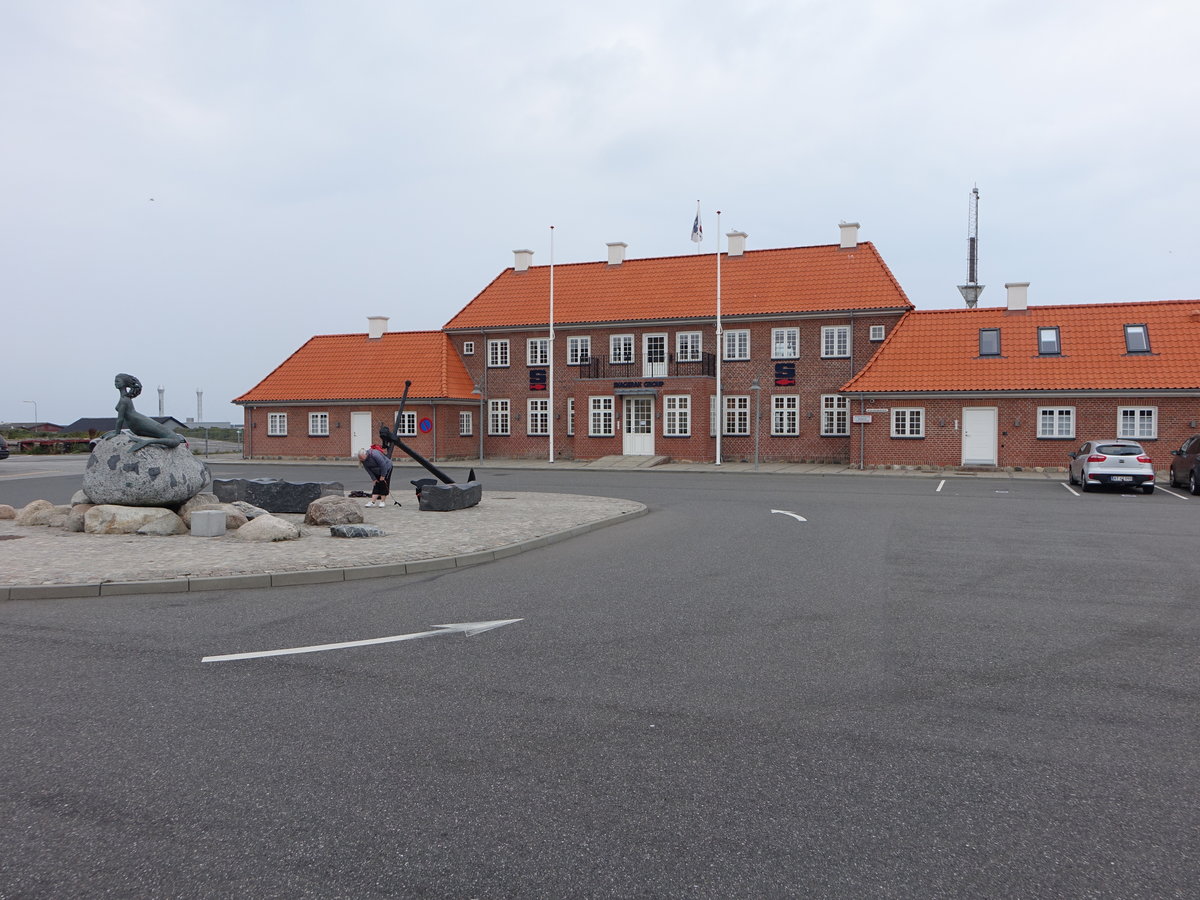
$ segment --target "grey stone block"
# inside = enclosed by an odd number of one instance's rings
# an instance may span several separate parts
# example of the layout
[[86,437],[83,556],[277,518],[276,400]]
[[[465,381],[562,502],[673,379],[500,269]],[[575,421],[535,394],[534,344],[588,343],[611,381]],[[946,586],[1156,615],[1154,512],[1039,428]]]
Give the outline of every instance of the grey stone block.
[[239,501],[251,504],[272,513],[305,513],[312,502],[323,496],[344,494],[344,486],[338,482],[289,482],[278,479],[261,478],[257,479],[213,479],[212,491],[224,504]]
[[423,511],[453,511],[472,507],[478,504],[482,497],[482,484],[476,480],[462,484],[443,484],[421,485],[419,496],[419,509]]
[[196,510],[191,513],[191,535],[199,537],[223,536],[226,532],[226,513],[222,510],[217,509],[213,510]]
[[357,538],[380,537],[387,535],[384,530],[376,526],[361,524],[341,524],[330,526],[330,532],[333,537],[348,538]]

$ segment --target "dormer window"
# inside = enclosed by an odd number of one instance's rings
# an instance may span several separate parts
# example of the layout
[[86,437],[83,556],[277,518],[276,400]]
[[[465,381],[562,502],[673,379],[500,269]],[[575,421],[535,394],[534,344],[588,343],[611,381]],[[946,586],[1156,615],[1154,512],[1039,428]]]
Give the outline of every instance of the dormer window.
[[1127,353],[1133,354],[1138,353],[1150,353],[1147,325],[1143,324],[1126,324],[1124,328],[1125,340]]
[[988,356],[1000,356],[1001,350],[1000,329],[996,328],[984,328],[979,330],[979,356],[983,357]]
[[1061,348],[1059,330],[1058,326],[1038,327],[1038,351],[1039,355],[1061,355]]

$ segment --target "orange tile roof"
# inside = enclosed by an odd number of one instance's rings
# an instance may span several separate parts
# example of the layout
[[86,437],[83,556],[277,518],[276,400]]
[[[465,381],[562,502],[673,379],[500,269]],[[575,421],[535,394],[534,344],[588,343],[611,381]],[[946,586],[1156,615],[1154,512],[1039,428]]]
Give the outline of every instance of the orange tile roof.
[[[1008,313],[1005,307],[920,311],[906,314],[860,373],[843,387],[843,391],[870,393],[903,392],[1168,390],[1200,389],[1200,300],[1029,307],[1028,313]],[[1123,325],[1146,324],[1151,354],[1127,354]],[[1037,328],[1058,326],[1062,356],[1038,356]],[[980,358],[978,336],[981,328],[1000,328],[1002,357]]]
[[[870,241],[848,250],[835,245],[752,251],[738,257],[723,256],[721,268],[722,314],[727,317],[869,309],[911,309],[910,301]],[[714,254],[626,260],[619,265],[597,262],[557,265],[555,269],[555,324],[617,322],[693,318],[715,316],[716,263]],[[539,266],[520,273],[508,268],[444,326],[449,330],[547,325],[549,318],[549,266]]]
[[365,333],[315,336],[310,339],[253,388],[233,401],[240,404],[262,402],[397,399],[402,395],[406,378],[411,381],[410,398],[472,399],[473,382],[446,335],[437,331],[388,332],[373,341]]

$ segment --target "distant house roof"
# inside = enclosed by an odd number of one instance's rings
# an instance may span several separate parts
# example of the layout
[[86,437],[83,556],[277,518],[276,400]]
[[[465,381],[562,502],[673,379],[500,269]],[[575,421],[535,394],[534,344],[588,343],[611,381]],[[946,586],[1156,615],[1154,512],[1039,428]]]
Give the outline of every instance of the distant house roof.
[[[116,417],[100,418],[81,418],[63,427],[63,432],[89,432],[102,433],[113,430],[116,425]],[[150,418],[159,423],[168,425],[176,431],[186,427],[184,423],[171,416],[151,416]]]
[[[842,388],[847,393],[886,393],[1162,390],[1200,390],[1200,300],[1188,300],[1028,307],[1026,312],[1010,312],[1004,307],[910,312],[900,321],[867,365]],[[1126,325],[1145,325],[1149,351],[1132,353],[1126,343]],[[1057,328],[1061,353],[1054,355],[1039,354],[1039,328]],[[986,356],[980,354],[980,330],[998,329],[1000,355]]]
[[387,332],[373,340],[365,333],[313,336],[253,388],[232,401],[237,404],[268,402],[317,402],[337,400],[395,400],[402,396],[406,379],[413,382],[408,395],[414,399],[472,399],[473,382],[447,337],[439,331]]
[[[870,241],[845,250],[836,245],[750,251],[738,256],[722,255],[721,270],[722,316],[727,317],[856,310],[911,309],[910,301]],[[716,263],[714,253],[627,260],[615,265],[603,262],[560,265],[555,268],[555,325],[704,318],[716,315]],[[548,325],[550,267],[542,266],[519,271],[509,267],[446,324],[446,330]]]

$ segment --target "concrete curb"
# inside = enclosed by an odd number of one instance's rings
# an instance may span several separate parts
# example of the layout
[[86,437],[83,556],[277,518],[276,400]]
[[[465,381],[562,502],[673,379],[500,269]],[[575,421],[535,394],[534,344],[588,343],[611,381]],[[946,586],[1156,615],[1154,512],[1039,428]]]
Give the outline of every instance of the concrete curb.
[[0,585],[0,601],[87,598],[105,596],[210,591],[305,585],[417,574],[474,566],[513,556],[646,515],[649,509],[641,503],[638,509],[567,529],[563,531],[495,548],[455,556],[416,560],[410,562],[243,575],[178,578],[131,582],[101,582],[72,584]]

